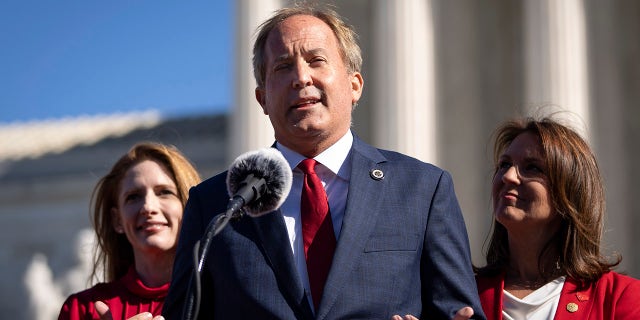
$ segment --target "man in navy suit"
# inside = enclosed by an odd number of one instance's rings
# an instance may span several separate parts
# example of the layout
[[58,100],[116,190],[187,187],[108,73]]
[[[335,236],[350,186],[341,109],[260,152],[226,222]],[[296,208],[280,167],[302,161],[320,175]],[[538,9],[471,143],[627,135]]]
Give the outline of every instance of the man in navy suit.
[[[202,300],[199,319],[390,319],[395,315],[409,314],[426,319],[452,319],[459,309],[470,305],[475,311],[474,318],[484,319],[477,294],[465,225],[455,194],[451,176],[443,170],[399,153],[377,149],[363,142],[351,132],[351,113],[361,95],[364,81],[360,71],[362,61],[354,31],[331,10],[301,6],[280,10],[260,27],[254,49],[254,73],[257,81],[256,98],[275,129],[275,147],[282,152],[292,169],[293,183],[290,193],[280,209],[257,218],[246,217],[233,221],[213,240],[202,276]],[[330,269],[321,297],[312,297],[302,241],[301,200],[303,173],[296,166],[306,158],[314,158],[318,163],[316,169],[328,197],[330,217],[337,242]],[[164,316],[169,319],[180,319],[193,264],[192,251],[213,216],[225,211],[228,201],[224,171],[193,188],[186,206],[170,290],[164,306]]]

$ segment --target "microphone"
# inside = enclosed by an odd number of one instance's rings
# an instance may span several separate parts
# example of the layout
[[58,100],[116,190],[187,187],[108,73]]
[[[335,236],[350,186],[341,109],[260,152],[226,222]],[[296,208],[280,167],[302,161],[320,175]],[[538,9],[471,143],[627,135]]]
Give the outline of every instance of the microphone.
[[278,209],[284,202],[291,188],[292,180],[292,170],[283,155],[276,148],[265,148],[245,153],[236,158],[229,168],[226,179],[227,189],[230,199],[225,213],[216,215],[207,227],[203,236],[193,247],[194,269],[188,287],[188,295],[183,310],[183,319],[196,319],[198,316],[201,298],[201,274],[212,239],[224,228],[232,217],[240,216],[245,213],[252,217],[257,217]]
[[282,154],[276,148],[265,148],[245,153],[236,158],[229,168],[226,180],[228,193],[231,198],[226,211],[237,212],[241,209],[251,217],[257,217],[278,209],[284,202],[291,188],[292,180],[292,170]]

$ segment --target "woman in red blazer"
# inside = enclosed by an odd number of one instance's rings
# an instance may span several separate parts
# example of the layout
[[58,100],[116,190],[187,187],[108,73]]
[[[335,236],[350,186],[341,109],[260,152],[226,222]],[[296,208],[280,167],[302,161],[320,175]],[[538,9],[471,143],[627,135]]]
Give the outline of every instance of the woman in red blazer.
[[640,281],[611,271],[621,261],[620,257],[611,260],[603,256],[600,251],[605,205],[603,185],[595,157],[587,143],[573,130],[549,118],[537,120],[531,118],[506,122],[496,131],[494,149],[495,171],[492,190],[494,224],[487,254],[487,265],[476,269],[478,288],[483,308],[489,319],[640,319]]
[[99,181],[94,191],[92,202],[94,207],[93,220],[98,246],[94,263],[93,278],[98,278],[99,271],[104,270],[106,281],[68,297],[60,311],[58,320],[102,319],[100,318],[128,319],[137,315],[136,319],[143,319],[145,315],[159,316],[168,291],[177,240],[189,188],[200,182],[200,178],[195,168],[176,148],[155,143],[138,143],[116,162],[109,173]]

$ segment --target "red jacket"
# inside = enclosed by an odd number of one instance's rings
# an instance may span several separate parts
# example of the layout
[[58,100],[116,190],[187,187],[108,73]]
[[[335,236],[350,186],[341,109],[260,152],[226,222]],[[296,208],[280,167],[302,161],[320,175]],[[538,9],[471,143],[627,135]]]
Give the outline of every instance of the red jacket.
[[59,316],[58,320],[79,320],[100,319],[94,305],[95,301],[102,301],[108,305],[112,314],[114,320],[126,319],[143,312],[151,312],[154,316],[160,315],[164,301],[168,291],[169,283],[156,288],[151,288],[144,285],[137,275],[133,266],[125,276],[116,281],[108,283],[100,283],[91,288],[69,296],[62,307]]
[[[613,272],[608,272],[597,281],[580,290],[577,281],[571,278],[567,278],[561,292],[559,303],[554,320],[574,319],[585,320],[585,319],[600,320],[640,319],[640,280],[636,279]],[[502,299],[504,283],[504,274],[493,277],[480,277],[476,279],[481,303],[488,320],[502,320]]]

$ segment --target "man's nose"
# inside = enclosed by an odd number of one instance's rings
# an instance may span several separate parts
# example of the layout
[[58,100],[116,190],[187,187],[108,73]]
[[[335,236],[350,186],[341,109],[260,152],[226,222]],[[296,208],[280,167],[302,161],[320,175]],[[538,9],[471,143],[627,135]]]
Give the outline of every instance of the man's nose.
[[313,83],[311,75],[310,68],[306,62],[297,62],[294,67],[294,72],[293,87],[298,89],[306,87],[312,85]]

